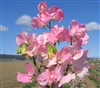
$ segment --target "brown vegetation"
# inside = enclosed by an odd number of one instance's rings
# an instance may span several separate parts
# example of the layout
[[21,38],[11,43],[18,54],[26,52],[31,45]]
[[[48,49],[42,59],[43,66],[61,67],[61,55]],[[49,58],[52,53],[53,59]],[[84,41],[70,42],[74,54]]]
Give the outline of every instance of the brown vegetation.
[[26,73],[27,72],[24,65],[25,62],[0,62],[0,77],[1,75],[0,80],[0,88],[23,88],[21,87],[25,84],[21,83],[18,83],[16,79],[17,73],[18,72]]

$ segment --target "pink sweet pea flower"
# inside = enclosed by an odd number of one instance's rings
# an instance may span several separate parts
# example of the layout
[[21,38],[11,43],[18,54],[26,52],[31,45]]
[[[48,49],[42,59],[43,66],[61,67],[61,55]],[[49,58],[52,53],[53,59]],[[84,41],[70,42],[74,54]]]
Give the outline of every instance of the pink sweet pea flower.
[[41,20],[39,17],[34,17],[31,22],[31,24],[34,28],[38,28],[45,27],[46,23],[42,21]]
[[77,61],[79,60],[75,61],[73,64],[73,68],[76,75],[77,73],[77,76],[82,77],[86,76],[84,75],[89,75],[89,70],[88,72],[89,67],[90,67],[88,62],[86,60],[82,61],[82,60]]
[[32,66],[28,63],[25,64],[25,65],[28,72],[28,74],[23,74],[18,72],[17,79],[18,82],[26,83],[30,83],[31,82],[32,84],[33,73],[34,75],[34,70],[33,66]]
[[29,34],[27,32],[23,31],[17,35],[16,40],[17,45],[20,46],[20,45],[28,42],[28,40]]
[[67,46],[66,49],[67,47],[70,51],[70,55],[71,54],[73,59],[76,60],[80,59],[81,58],[83,54],[83,50],[81,49],[82,41],[76,41],[78,42],[74,42],[73,45],[74,46]]
[[82,45],[86,45],[88,42],[89,38],[88,34],[85,33],[85,35],[82,39]]
[[38,44],[38,42],[36,41],[32,43],[27,47],[26,52],[28,55],[32,57],[33,56],[37,56],[43,54],[41,53],[46,53],[46,47],[43,45]]
[[36,56],[38,51],[37,50],[37,49],[39,45],[37,41],[32,42],[28,47],[27,46],[26,52],[28,55],[32,57],[32,56]]
[[50,71],[47,69],[42,71],[41,71],[39,75],[37,77],[37,82],[42,86],[44,86],[48,84],[49,85],[53,84],[52,83],[57,81],[57,75],[55,71],[48,72]]
[[43,59],[43,63],[46,67],[50,67],[57,64],[57,62],[56,58],[51,59],[47,58],[45,59]]
[[86,30],[86,26],[82,24],[80,24],[74,20],[72,20],[70,24],[70,26],[69,35],[73,37],[74,38],[79,39],[84,37],[85,35]]
[[39,13],[38,16],[41,20],[42,21],[46,23],[47,21],[48,23],[51,18],[50,14],[47,12],[42,12],[44,13]]
[[55,69],[55,71],[57,75],[57,81],[60,81],[61,79],[64,75],[66,69],[66,65],[64,64],[60,65],[57,65]]
[[38,74],[37,78],[37,82],[42,86],[43,86],[47,85],[49,78],[49,70],[47,69],[42,71],[41,70],[40,74]]
[[41,12],[45,12],[47,8],[46,2],[40,2],[38,6],[38,10]]
[[84,50],[83,57],[82,55],[81,60],[85,60],[87,57],[88,51],[90,50]]
[[47,36],[48,36],[47,39],[48,42],[52,44],[55,44],[57,41],[57,39],[54,33],[50,32],[49,32]]
[[52,15],[52,19],[58,21],[56,22],[60,22],[64,17],[64,15],[61,9],[57,9],[57,10],[53,16]]
[[56,58],[50,59],[46,53],[42,53],[41,56],[38,56],[37,59],[38,62],[42,62],[44,66],[49,67],[51,67],[57,64]]
[[70,42],[71,36],[69,34],[69,30],[68,29],[64,29],[63,34],[63,41],[65,41]]
[[52,83],[57,81],[57,75],[55,71],[51,71],[49,74],[49,78],[48,85],[51,85]]
[[61,21],[64,16],[63,12],[62,11],[62,10],[55,6],[52,6],[52,7],[48,9],[48,13],[51,15],[51,19],[54,20],[58,21],[59,23]]
[[60,9],[56,6],[53,6],[49,8],[47,12],[51,15],[51,17],[54,15],[57,10],[58,9]]
[[56,36],[51,32],[49,33],[46,32],[44,33],[43,34],[38,36],[37,39],[37,40],[39,43],[40,44],[44,45],[48,43],[54,44],[57,40]]
[[29,34],[28,41],[30,44],[34,42],[35,41],[37,41],[36,36],[36,34],[34,33],[30,35]]
[[63,63],[69,59],[71,58],[71,56],[70,51],[66,48],[61,49],[57,54],[56,54],[54,58],[56,58],[56,59],[59,64]]
[[41,45],[41,44],[44,45],[47,43],[47,33],[42,33],[44,34],[39,35],[37,38],[38,43]]
[[86,76],[84,75],[89,75],[89,71],[88,70],[90,66],[88,62],[85,60],[87,57],[88,50],[85,50],[83,55],[80,60],[76,60],[73,64],[73,69],[76,75],[77,73],[77,76],[82,77]]
[[65,29],[63,26],[59,28],[58,29],[58,25],[55,25],[55,26],[51,28],[51,32],[56,36],[58,41],[62,41],[63,39],[63,32]]
[[27,45],[32,43],[32,42],[36,41],[36,34],[32,33],[34,34],[28,34],[27,32],[23,31],[17,35],[16,40],[17,45],[19,46],[23,44],[27,44]]
[[70,82],[71,80],[76,78],[75,74],[70,74],[70,73],[67,75],[62,77],[62,79],[61,79],[59,84],[57,85],[60,87],[64,84]]

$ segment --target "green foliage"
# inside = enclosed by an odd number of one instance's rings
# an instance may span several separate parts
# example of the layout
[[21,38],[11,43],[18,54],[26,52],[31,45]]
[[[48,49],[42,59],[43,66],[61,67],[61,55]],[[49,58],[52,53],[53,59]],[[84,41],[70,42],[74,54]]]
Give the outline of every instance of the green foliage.
[[67,84],[65,84],[61,87],[64,88],[69,88],[71,87]]
[[32,88],[32,85],[31,84],[27,84],[22,87],[24,88]]
[[99,81],[96,79],[90,76],[88,78],[92,80],[97,84],[100,84],[100,81]]
[[100,85],[97,85],[97,88],[100,88]]
[[33,86],[36,88],[37,84],[36,86],[37,83],[35,82],[33,83],[29,83],[23,86],[23,88],[33,88]]
[[96,69],[96,72],[97,70],[100,74],[100,68]]
[[100,72],[97,71],[92,69],[89,69],[90,74],[91,73],[93,73],[97,76],[100,77]]

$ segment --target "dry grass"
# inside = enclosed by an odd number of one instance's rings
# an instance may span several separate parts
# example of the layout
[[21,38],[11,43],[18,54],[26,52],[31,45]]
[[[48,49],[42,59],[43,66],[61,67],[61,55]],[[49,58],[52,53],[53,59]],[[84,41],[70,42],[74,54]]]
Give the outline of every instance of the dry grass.
[[[0,77],[1,75],[0,80],[0,88],[23,88],[21,87],[25,84],[21,83],[18,83],[16,79],[17,73],[17,72],[26,73],[27,72],[24,65],[25,62],[0,62]],[[32,64],[31,62],[30,64]]]
[[[22,83],[18,83],[16,79],[17,73],[17,72],[26,73],[27,72],[24,65],[25,62],[0,62],[0,77],[1,75],[0,80],[0,88],[22,88],[24,84]],[[96,88],[95,84],[90,80],[87,78],[86,77],[87,85],[88,87],[86,88]],[[39,88],[35,86],[34,86],[33,88]],[[29,62],[29,63],[33,65],[32,62]]]

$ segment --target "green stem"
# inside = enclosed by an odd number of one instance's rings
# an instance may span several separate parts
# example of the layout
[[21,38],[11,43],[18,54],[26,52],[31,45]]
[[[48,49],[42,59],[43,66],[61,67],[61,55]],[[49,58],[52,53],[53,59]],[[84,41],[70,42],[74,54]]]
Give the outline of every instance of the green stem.
[[50,30],[51,28],[51,19],[49,22]]
[[47,84],[46,87],[46,88],[50,88]]
[[51,21],[50,19],[49,24],[47,24],[47,26],[50,30],[51,28]]
[[37,69],[39,74],[40,70],[41,69],[39,69],[34,56],[33,56],[32,60],[33,58],[33,63],[36,69],[36,71]]
[[46,26],[50,29],[52,28],[48,25]]
[[54,88],[54,82],[53,82],[50,87],[50,88]]
[[71,38],[71,42],[70,43],[72,47],[72,36]]
[[63,75],[66,75],[69,69],[69,65],[68,63],[65,74]]

